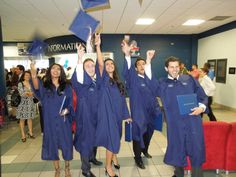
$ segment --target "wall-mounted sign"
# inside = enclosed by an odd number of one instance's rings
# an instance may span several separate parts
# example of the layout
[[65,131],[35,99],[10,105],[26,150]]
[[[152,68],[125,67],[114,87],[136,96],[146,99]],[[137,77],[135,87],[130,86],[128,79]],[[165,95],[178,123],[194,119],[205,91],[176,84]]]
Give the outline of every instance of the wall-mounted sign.
[[229,67],[229,74],[235,74],[236,72],[236,68],[234,67]]

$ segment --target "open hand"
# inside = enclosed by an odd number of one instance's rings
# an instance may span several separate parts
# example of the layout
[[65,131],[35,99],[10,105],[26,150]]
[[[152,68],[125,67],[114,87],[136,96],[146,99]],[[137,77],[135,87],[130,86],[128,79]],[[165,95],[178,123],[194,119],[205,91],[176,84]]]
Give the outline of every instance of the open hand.
[[199,115],[204,112],[204,109],[201,107],[196,107],[190,110],[193,112],[188,115]]
[[101,45],[101,40],[100,33],[95,33],[95,44],[97,47]]
[[84,46],[80,43],[76,43],[77,52],[79,59],[83,59],[82,58],[85,52],[85,50]]
[[121,45],[123,53],[126,55],[124,56],[130,56],[131,46],[129,46],[125,40],[123,40]]
[[148,61],[149,60],[153,59],[155,54],[155,50],[148,50],[146,53]]

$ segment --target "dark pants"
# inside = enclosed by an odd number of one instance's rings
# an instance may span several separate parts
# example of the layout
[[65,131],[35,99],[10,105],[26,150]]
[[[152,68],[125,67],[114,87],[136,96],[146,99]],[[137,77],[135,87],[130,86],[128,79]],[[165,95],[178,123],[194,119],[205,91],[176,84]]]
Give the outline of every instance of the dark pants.
[[93,153],[90,159],[91,160],[92,159],[96,159],[97,149],[97,147],[94,147],[93,149]]
[[97,147],[95,147],[93,148],[93,152],[91,156],[92,157],[81,156],[82,167],[81,165],[82,172],[87,173],[89,172],[91,168],[90,161],[90,160],[95,159],[96,159],[97,149]]
[[208,105],[209,111],[208,116],[211,122],[212,121],[217,121],[216,118],[213,113],[212,110],[211,106],[213,101],[213,97],[211,96],[209,96],[208,99]]
[[148,132],[144,133],[143,137],[144,145],[146,147],[142,148],[141,147],[140,142],[138,141],[133,140],[133,151],[135,156],[135,160],[139,161],[140,159],[141,161],[141,155],[142,151],[144,153],[148,152],[148,148],[151,140],[152,134],[153,136],[153,131],[146,131]]
[[90,157],[82,156],[81,156],[81,160],[82,164],[81,166],[82,172],[87,173],[90,171],[91,167],[89,160],[90,160]]
[[[203,177],[203,172],[201,168],[200,167],[196,168],[192,167],[192,173],[191,177]],[[184,177],[184,167],[175,167],[175,169],[174,174],[178,177]]]

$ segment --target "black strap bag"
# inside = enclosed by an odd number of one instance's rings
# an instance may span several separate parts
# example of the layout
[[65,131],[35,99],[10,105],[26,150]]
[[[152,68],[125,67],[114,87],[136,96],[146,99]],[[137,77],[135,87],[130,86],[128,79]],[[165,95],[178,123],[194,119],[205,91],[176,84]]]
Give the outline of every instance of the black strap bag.
[[11,106],[16,107],[18,107],[21,101],[21,97],[19,91],[16,89],[15,89],[12,94],[11,97]]

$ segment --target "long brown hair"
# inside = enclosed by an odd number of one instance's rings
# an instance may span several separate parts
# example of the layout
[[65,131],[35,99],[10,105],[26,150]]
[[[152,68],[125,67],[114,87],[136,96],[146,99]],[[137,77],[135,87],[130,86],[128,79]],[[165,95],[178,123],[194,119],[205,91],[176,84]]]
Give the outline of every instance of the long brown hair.
[[114,62],[115,61],[110,58],[106,58],[108,59],[105,59],[104,64],[108,61],[112,61],[114,65],[113,78],[110,78],[110,83],[113,84],[117,84],[117,86],[121,94],[121,95],[125,95],[125,88],[123,84],[119,78],[119,76],[117,68]]

